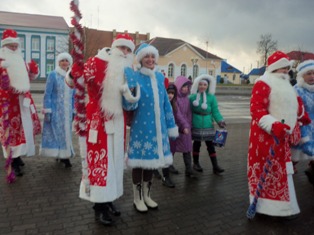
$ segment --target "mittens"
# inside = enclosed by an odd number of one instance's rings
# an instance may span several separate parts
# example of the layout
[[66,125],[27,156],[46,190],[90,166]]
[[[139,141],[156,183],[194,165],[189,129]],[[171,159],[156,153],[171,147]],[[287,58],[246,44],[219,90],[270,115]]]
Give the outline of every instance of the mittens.
[[288,131],[291,129],[290,126],[287,125],[283,123],[279,122],[275,122],[272,124],[272,128],[271,130],[274,135],[279,139],[284,139],[287,134],[287,130]]
[[32,59],[30,63],[29,61],[28,68],[29,66],[29,72],[33,74],[37,74],[39,73],[39,69],[37,63],[33,60]]
[[83,68],[76,63],[73,64],[73,65],[70,73],[72,77],[76,79],[82,77],[83,75]]
[[135,74],[132,68],[128,67],[126,67],[125,66],[124,71],[125,78],[127,82],[129,88],[133,88],[137,86],[137,83],[135,78]]
[[304,114],[299,120],[299,122],[303,125],[309,125],[311,122],[311,120],[307,112],[304,112]]

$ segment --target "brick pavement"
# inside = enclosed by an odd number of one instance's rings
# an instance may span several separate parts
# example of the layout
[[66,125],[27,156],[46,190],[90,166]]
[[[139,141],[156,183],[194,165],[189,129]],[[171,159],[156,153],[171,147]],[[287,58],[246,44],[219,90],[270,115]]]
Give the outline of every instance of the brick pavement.
[[[24,158],[25,164],[25,175],[17,180],[14,184],[9,185],[5,183],[4,162],[2,157],[0,161],[0,220],[0,235],[22,235],[26,234],[37,235],[49,235],[78,234],[83,235],[98,234],[123,235],[186,234],[314,234],[314,220],[313,216],[314,208],[314,192],[303,173],[306,166],[305,162],[299,165],[299,173],[294,176],[301,213],[298,219],[291,221],[263,216],[258,216],[252,221],[248,221],[245,214],[249,204],[246,174],[246,161],[248,142],[249,123],[228,125],[229,135],[226,147],[222,149],[217,149],[220,165],[226,169],[224,176],[220,177],[212,174],[211,165],[203,143],[200,162],[204,169],[204,173],[198,173],[198,180],[185,178],[183,161],[180,154],[175,155],[175,166],[180,170],[181,174],[172,176],[177,188],[171,189],[162,186],[160,180],[154,179],[152,196],[159,204],[159,209],[155,211],[150,211],[146,214],[141,214],[135,211],[132,204],[133,196],[130,170],[125,170],[125,194],[115,202],[123,214],[116,219],[116,225],[107,227],[94,223],[92,204],[78,198],[78,193],[81,174],[80,161],[79,157],[74,158],[72,169],[66,169],[52,158],[45,158],[38,156],[30,158]],[[77,143],[74,149],[78,152]],[[77,139],[73,139],[76,144]]]

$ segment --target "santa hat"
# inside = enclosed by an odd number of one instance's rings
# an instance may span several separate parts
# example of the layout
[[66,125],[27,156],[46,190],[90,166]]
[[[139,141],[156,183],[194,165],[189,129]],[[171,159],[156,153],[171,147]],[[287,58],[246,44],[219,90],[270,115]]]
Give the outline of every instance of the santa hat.
[[284,53],[280,51],[276,51],[270,56],[269,57],[267,61],[267,70],[268,72],[272,72],[278,69],[287,67],[291,68],[292,64],[292,61],[290,61],[290,58]]
[[6,29],[3,33],[1,43],[1,47],[2,47],[7,44],[14,43],[20,44],[18,43],[20,43],[20,39],[18,38],[17,33],[15,30],[11,29]]
[[61,53],[58,55],[56,61],[57,59],[57,63],[58,65],[60,61],[66,59],[69,63],[70,65],[68,66],[71,66],[73,62],[73,60],[70,54],[66,52],[62,52],[64,53]]
[[135,46],[133,38],[127,33],[121,33],[123,34],[118,34],[113,42],[111,46],[112,48],[120,46],[125,46],[131,49],[132,53],[134,50]]
[[308,60],[304,61],[298,65],[296,69],[298,73],[297,72],[297,77],[301,77],[306,73],[311,70],[314,70],[314,60]]
[[135,53],[136,55],[136,59],[139,64],[141,61],[145,56],[149,54],[153,54],[155,57],[155,62],[157,62],[159,57],[159,53],[157,49],[153,46],[146,43],[142,43],[138,48]]

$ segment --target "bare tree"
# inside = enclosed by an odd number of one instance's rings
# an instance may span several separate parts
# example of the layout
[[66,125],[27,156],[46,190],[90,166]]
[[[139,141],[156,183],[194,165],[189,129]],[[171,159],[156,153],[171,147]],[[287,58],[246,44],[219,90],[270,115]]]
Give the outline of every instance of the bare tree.
[[264,34],[260,36],[260,41],[257,42],[257,53],[261,55],[261,60],[265,67],[266,65],[267,59],[270,54],[277,50],[277,41],[273,40],[271,34]]

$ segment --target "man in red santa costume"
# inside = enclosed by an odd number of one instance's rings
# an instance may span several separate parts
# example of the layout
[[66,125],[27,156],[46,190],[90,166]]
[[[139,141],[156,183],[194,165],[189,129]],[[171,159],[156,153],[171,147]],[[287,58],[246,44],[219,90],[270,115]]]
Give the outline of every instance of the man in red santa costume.
[[[256,212],[272,216],[293,217],[300,212],[296,197],[292,176],[294,172],[291,157],[290,147],[291,141],[295,144],[300,140],[300,134],[297,122],[308,124],[309,120],[307,113],[304,113],[303,104],[290,84],[288,72],[291,68],[291,62],[285,53],[277,51],[268,58],[266,71],[263,76],[257,79],[252,91],[250,110],[252,118],[250,132],[248,158],[248,176],[250,199],[252,203],[262,172],[263,173],[267,158],[271,158],[271,162],[257,202]],[[270,151],[271,147],[275,151],[272,155]],[[277,145],[275,139],[279,141]]]
[[[33,61],[27,64],[25,62],[22,56],[16,31],[7,28],[3,33],[0,52],[0,103],[1,107],[0,112],[0,135],[3,148],[4,157],[7,158],[7,163],[10,162],[16,176],[22,176],[21,168],[24,164],[20,157],[24,155],[31,156],[35,154],[35,149],[34,136],[41,133],[41,129],[40,122],[37,113],[34,102],[30,93],[30,80],[37,78],[39,71],[37,64]],[[9,171],[11,171],[11,167],[9,167]]]
[[[80,143],[82,158],[86,157],[87,170],[85,176],[83,172],[83,175],[80,188],[80,198],[90,201],[94,203],[95,219],[102,224],[110,226],[113,222],[109,212],[119,217],[120,213],[111,202],[123,195],[123,176],[124,166],[126,125],[122,107],[123,99],[134,103],[139,99],[140,93],[133,95],[133,91],[138,89],[135,81],[126,81],[125,72],[132,73],[133,54],[132,53],[135,47],[133,40],[127,33],[123,34],[118,34],[112,44],[112,48],[104,48],[98,52],[96,56],[89,59],[84,65],[84,71],[74,64],[70,73],[67,77],[67,83],[73,87],[73,79],[83,76],[87,87],[88,96],[89,100],[86,109],[87,124],[86,126],[87,132],[86,143]],[[82,146],[87,149],[82,151]]]

